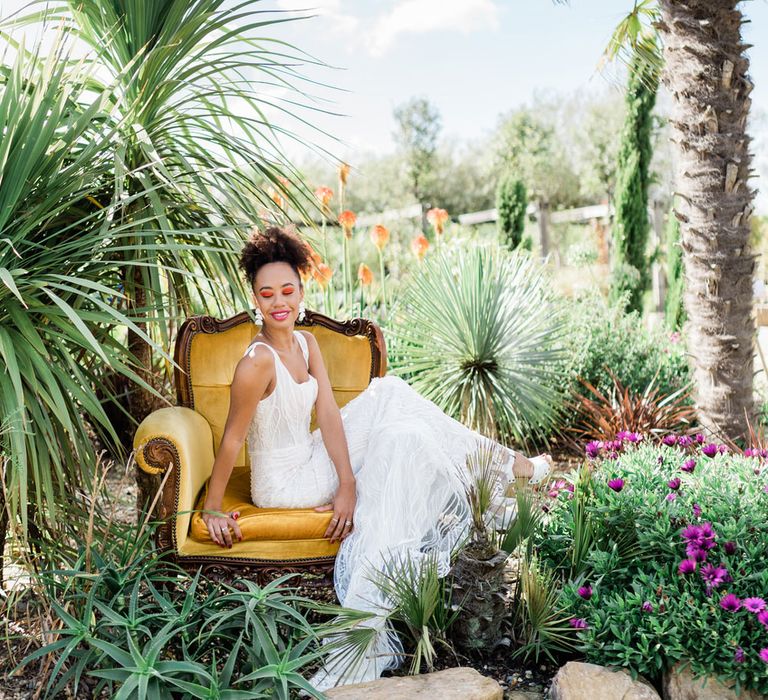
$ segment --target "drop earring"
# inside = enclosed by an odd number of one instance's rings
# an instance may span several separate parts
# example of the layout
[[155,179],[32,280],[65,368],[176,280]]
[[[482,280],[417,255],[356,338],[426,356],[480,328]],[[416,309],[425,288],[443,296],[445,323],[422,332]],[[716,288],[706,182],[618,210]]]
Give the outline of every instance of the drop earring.
[[305,305],[303,299],[299,304],[298,310],[299,308],[297,319],[299,322],[303,322],[306,316],[306,310]]
[[257,324],[262,325],[263,327],[264,319],[264,318],[261,311],[257,306],[254,312],[254,318]]

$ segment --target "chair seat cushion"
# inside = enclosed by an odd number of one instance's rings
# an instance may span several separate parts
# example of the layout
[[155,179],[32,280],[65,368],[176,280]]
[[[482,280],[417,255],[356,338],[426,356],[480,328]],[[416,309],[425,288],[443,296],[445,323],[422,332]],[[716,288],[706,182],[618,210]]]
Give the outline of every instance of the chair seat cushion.
[[[238,523],[244,538],[242,543],[235,543],[230,551],[234,554],[238,544],[242,545],[254,541],[264,542],[271,541],[310,541],[319,540],[326,546],[320,547],[326,555],[335,553],[339,543],[334,543],[333,551],[328,552],[329,541],[323,537],[333,515],[332,511],[318,512],[313,509],[297,509],[259,508],[251,502],[250,485],[250,467],[234,467],[222,501],[223,512],[239,511]],[[207,493],[208,482],[202,490],[191,521],[189,537],[194,541],[211,545],[221,552],[221,547],[213,544],[201,514]]]

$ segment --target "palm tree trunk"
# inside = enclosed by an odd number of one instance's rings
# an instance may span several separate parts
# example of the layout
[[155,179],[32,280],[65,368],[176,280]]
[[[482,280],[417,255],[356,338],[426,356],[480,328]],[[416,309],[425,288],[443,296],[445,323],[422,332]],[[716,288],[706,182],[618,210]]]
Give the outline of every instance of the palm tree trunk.
[[752,86],[747,74],[749,64],[739,30],[743,21],[738,0],[660,0],[661,17],[658,27],[664,43],[665,64],[663,80],[673,96],[674,110],[671,122],[678,160],[676,217],[681,221],[681,243],[686,281],[684,300],[688,318],[688,344],[693,357],[696,404],[704,427],[733,438],[747,434],[747,421],[753,419],[753,379],[754,325],[752,317],[752,278],[755,260],[748,243],[754,192],[749,188],[750,167],[749,138],[746,132]]
[[[129,328],[128,335],[128,349],[138,362],[137,373],[148,385],[157,388],[157,380],[153,374],[152,369],[153,362],[152,347],[137,333]],[[161,403],[158,398],[149,391],[141,386],[133,383],[129,395],[129,407],[131,415],[138,423],[153,411],[160,407]],[[131,300],[137,325],[145,334],[149,332],[148,323],[137,320],[142,316],[146,317],[146,295],[140,267],[136,266],[128,273],[133,275],[133,282]]]

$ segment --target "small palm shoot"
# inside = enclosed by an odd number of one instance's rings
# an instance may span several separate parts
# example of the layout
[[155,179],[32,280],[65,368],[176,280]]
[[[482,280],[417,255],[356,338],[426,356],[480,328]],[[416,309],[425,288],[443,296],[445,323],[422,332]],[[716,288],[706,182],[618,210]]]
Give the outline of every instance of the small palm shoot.
[[498,515],[495,511],[501,505],[501,465],[506,458],[501,447],[480,447],[467,458],[468,481],[466,487],[466,494],[471,516],[471,528],[466,546],[459,551],[453,569],[452,601],[458,612],[453,637],[459,647],[468,652],[492,648],[501,638],[501,628],[506,612],[506,602],[504,578],[508,554],[499,548],[498,537],[492,526]]

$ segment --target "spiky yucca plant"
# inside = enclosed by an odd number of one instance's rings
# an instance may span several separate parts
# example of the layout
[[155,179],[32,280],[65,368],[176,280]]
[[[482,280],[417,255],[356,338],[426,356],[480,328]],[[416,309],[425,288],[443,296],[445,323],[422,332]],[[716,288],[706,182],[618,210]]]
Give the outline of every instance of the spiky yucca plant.
[[541,269],[522,253],[512,254],[496,246],[444,250],[426,261],[406,289],[395,313],[391,342],[393,371],[405,377],[414,388],[450,415],[483,432],[526,445],[536,438],[544,438],[556,419],[562,399],[559,387],[564,384],[558,370],[560,357],[558,346],[564,323],[552,293],[545,281]]

